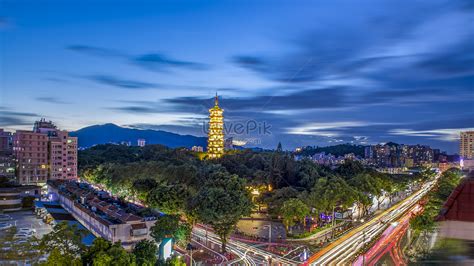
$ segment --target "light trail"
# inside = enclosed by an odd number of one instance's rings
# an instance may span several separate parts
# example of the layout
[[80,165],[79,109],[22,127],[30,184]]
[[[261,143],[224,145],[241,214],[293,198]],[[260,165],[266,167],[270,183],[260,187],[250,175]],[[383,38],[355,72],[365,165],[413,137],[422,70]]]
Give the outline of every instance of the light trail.
[[364,245],[382,233],[386,228],[388,224],[398,219],[401,215],[405,213],[421,199],[425,195],[427,194],[436,183],[439,176],[432,181],[425,183],[422,188],[405,199],[375,217],[369,221],[352,230],[323,249],[312,256],[310,258],[305,264],[318,265],[347,265],[350,261]]
[[[230,251],[238,255],[239,257],[239,261],[243,261],[247,265],[263,265],[268,264],[267,258],[271,258],[273,262],[277,262],[286,265],[297,265],[301,263],[298,261],[283,257],[261,249],[256,246],[250,245],[233,239],[229,239],[227,245]],[[221,243],[219,237],[212,232],[207,231],[207,239],[216,244],[220,245]],[[206,237],[206,232],[203,228],[195,227],[193,229],[193,235],[200,237],[201,239]],[[248,255],[251,251],[252,255]]]

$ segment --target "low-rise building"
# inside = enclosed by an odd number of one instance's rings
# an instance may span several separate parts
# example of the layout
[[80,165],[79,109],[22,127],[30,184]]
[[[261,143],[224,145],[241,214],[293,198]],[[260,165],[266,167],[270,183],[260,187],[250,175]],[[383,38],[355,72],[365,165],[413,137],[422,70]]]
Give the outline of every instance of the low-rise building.
[[146,140],[144,139],[138,139],[137,142],[137,146],[142,147],[144,147],[146,144]]
[[25,186],[11,185],[4,187],[0,188],[0,210],[5,212],[12,211],[17,211],[22,209],[23,198],[29,196],[40,198],[40,187],[31,185],[32,186]]
[[191,149],[192,151],[197,152],[203,152],[203,147],[201,146],[193,146]]
[[130,249],[139,241],[145,239],[151,239],[150,234],[150,228],[155,224],[156,216],[143,217],[130,210],[133,208],[137,209],[142,208],[135,205],[132,208],[130,202],[125,209],[122,203],[111,198],[102,198],[99,192],[87,184],[71,181],[50,180],[48,183],[48,190],[51,199],[56,200],[61,204],[61,206],[74,216],[81,224],[98,237],[102,237],[112,242],[121,241],[124,248]]

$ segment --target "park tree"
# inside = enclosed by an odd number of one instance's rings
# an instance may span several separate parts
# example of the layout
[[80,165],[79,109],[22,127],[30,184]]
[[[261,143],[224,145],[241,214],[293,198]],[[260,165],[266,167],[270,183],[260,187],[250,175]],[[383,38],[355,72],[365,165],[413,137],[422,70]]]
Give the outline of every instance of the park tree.
[[368,214],[367,213],[372,205],[373,198],[382,193],[381,190],[380,182],[374,178],[371,174],[366,172],[366,173],[359,174],[349,180],[349,184],[356,190],[363,194],[363,195],[358,194],[359,202],[364,208],[364,214]]
[[135,258],[134,254],[127,252],[122,246],[120,241],[112,244],[111,242],[106,240],[102,238],[96,238],[92,244],[82,257],[82,260],[85,265],[104,266],[112,265],[123,266],[135,266],[136,264]]
[[331,214],[335,208],[339,206],[345,208],[352,206],[356,200],[356,194],[354,190],[349,186],[345,180],[338,176],[333,175],[328,177],[318,179],[308,196],[307,201],[308,205],[315,209],[318,213],[323,212],[327,214]]
[[40,263],[40,265],[44,265],[44,266],[48,265],[57,266],[79,266],[83,265],[81,259],[77,257],[74,257],[70,255],[66,254],[62,254],[60,250],[57,248],[53,248],[49,254],[47,261],[43,263]]
[[346,161],[337,168],[337,173],[347,180],[355,176],[364,172],[364,167],[359,161],[349,160],[344,160]]
[[373,174],[375,175],[372,179],[374,183],[376,192],[374,194],[377,200],[377,209],[380,209],[381,204],[389,195],[389,194],[392,190],[394,185],[393,181],[384,174],[376,173]]
[[174,256],[172,257],[167,261],[166,261],[165,265],[170,266],[186,266],[186,263],[182,260],[184,259],[178,256]]
[[158,249],[157,246],[155,242],[151,240],[141,240],[134,246],[133,253],[135,255],[137,266],[154,266],[157,260],[156,255]]
[[177,215],[165,215],[158,217],[155,223],[151,228],[151,235],[158,244],[165,238],[172,238],[178,243],[182,244],[188,242],[190,238],[192,228],[186,223],[180,221],[180,217]]
[[185,209],[186,197],[187,192],[184,186],[178,185],[172,185],[163,183],[159,183],[151,190],[146,198],[146,201],[149,206],[156,208],[161,212],[168,214],[178,214],[183,213]]
[[55,250],[63,256],[67,257],[76,258],[82,254],[86,248],[84,244],[82,243],[82,239],[88,234],[87,230],[78,228],[77,224],[70,225],[66,222],[60,222],[54,226],[51,232],[43,236],[40,242],[39,246],[41,251],[45,253],[49,253]]
[[236,175],[230,175],[226,172],[220,172],[212,175],[210,179],[204,185],[199,192],[196,198],[196,207],[198,218],[202,222],[211,226],[220,238],[222,243],[222,252],[226,252],[226,245],[230,234],[240,218],[250,214],[253,205],[252,204],[249,191],[245,187],[245,181]]
[[150,191],[154,190],[154,188],[158,185],[156,180],[151,178],[145,178],[143,179],[138,179],[134,181],[133,182],[132,191],[138,199],[145,202]]
[[273,215],[278,215],[279,212],[284,202],[291,198],[296,198],[299,194],[297,190],[293,188],[288,186],[280,189],[273,190],[272,192],[268,192],[263,194],[263,201],[267,204],[268,208],[268,212]]
[[295,224],[295,220],[302,222],[305,224],[305,219],[308,214],[309,216],[310,210],[309,208],[302,200],[298,199],[290,199],[286,201],[285,201],[280,211],[283,219],[283,222],[287,231],[290,229],[288,228],[292,226]]

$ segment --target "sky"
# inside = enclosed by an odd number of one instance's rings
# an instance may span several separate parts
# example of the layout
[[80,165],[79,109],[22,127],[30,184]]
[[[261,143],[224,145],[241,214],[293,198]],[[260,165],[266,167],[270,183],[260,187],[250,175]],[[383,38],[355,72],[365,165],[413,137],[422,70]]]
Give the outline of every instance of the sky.
[[208,111],[217,92],[225,116],[226,134],[238,143],[273,149],[280,140],[285,150],[307,145],[325,146],[343,143],[371,144],[391,141],[408,144],[426,144],[452,153],[457,152],[459,131],[474,129],[474,1],[413,0],[331,1],[226,0],[206,1],[90,1],[21,1],[1,0],[0,5],[0,126],[9,130],[31,128],[34,121],[41,117],[53,120],[62,129],[75,130],[89,125],[109,123],[140,129],[160,129],[178,133],[205,136]]

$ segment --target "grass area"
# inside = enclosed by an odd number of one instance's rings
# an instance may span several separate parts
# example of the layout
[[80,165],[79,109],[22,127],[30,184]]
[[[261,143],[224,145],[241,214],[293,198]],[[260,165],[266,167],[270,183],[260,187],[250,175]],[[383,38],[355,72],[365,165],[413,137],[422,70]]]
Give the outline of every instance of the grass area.
[[300,234],[295,235],[289,234],[287,236],[288,238],[299,239],[305,238],[311,236],[315,234],[331,227],[331,224],[326,224],[325,226],[321,227],[319,227],[311,231],[302,233]]

